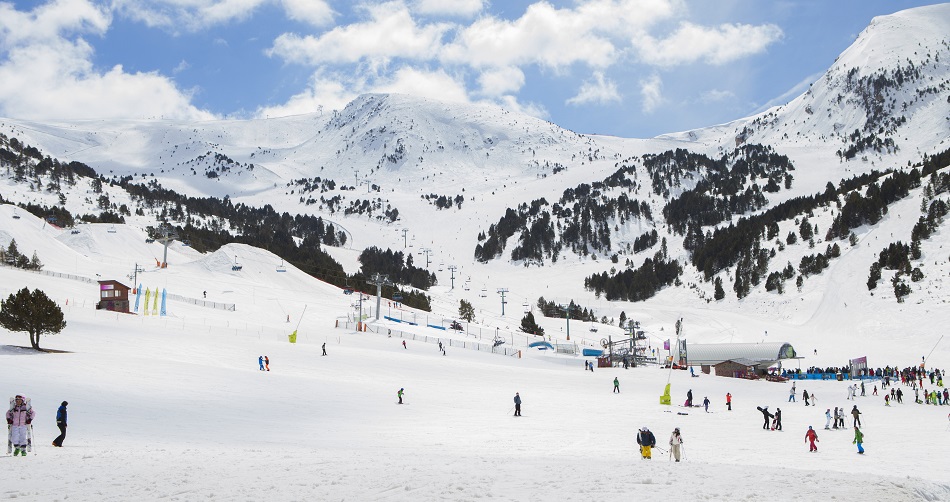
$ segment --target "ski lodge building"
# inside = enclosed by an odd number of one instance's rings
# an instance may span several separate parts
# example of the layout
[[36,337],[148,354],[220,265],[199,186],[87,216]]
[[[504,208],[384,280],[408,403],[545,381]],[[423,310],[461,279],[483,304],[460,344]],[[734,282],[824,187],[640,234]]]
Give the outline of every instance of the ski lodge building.
[[680,355],[687,365],[699,365],[704,373],[710,374],[711,368],[715,367],[717,376],[744,377],[751,373],[761,374],[777,363],[781,366],[783,360],[799,359],[793,347],[788,342],[771,342],[767,343],[734,343],[712,344],[687,344],[685,353]]
[[130,313],[130,308],[129,296],[130,288],[115,280],[98,280],[100,295],[100,299],[96,306],[96,310],[101,309],[126,313]]

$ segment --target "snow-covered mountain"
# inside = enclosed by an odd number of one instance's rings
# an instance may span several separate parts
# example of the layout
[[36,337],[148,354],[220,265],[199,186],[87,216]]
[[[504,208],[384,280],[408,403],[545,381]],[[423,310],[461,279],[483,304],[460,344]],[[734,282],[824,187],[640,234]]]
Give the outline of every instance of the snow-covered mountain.
[[[864,195],[890,177],[887,169],[904,169],[950,147],[950,4],[903,11],[876,19],[809,90],[787,104],[731,123],[649,139],[630,139],[579,134],[538,119],[484,104],[451,104],[402,95],[364,95],[342,110],[259,120],[227,120],[191,123],[166,121],[82,121],[46,123],[1,119],[0,133],[36,150],[59,161],[85,163],[107,179],[160,186],[187,196],[227,197],[231,203],[320,216],[342,228],[349,237],[346,249],[327,249],[351,273],[359,269],[354,254],[370,245],[416,253],[417,264],[429,259],[440,285],[430,292],[449,309],[458,303],[447,265],[472,293],[508,288],[527,306],[540,297],[579,301],[607,319],[643,306],[621,302],[607,303],[602,295],[583,288],[586,278],[640,267],[663,246],[667,258],[682,265],[682,273],[654,301],[722,307],[798,324],[813,318],[829,298],[844,295],[853,303],[893,306],[896,301],[887,284],[895,273],[886,271],[877,292],[865,287],[870,267],[883,248],[898,241],[909,242],[922,208],[947,196],[928,179],[885,207],[882,217],[829,236],[851,194]],[[226,229],[228,222],[188,210],[175,213],[175,204],[144,206],[142,199],[106,182],[102,197],[85,179],[75,186],[37,187],[28,178],[17,182],[8,174],[2,196],[11,202],[60,205],[78,216],[126,206],[130,225],[155,227],[160,219]],[[694,263],[696,238],[799,199],[825,193],[827,186],[875,171],[886,174],[842,190],[838,197],[775,221],[775,235],[760,238],[755,248],[770,255],[748,285],[736,285],[738,269],[746,267],[737,255],[711,268]],[[920,241],[924,259],[914,263],[926,279],[912,285],[909,302],[931,305],[945,297],[946,258],[939,255],[947,231],[938,217],[928,238]],[[718,206],[697,234],[686,231],[698,210],[685,202],[697,198]],[[830,268],[806,273],[796,270],[835,244],[839,248]],[[816,236],[791,244],[788,234],[799,234],[805,215]],[[778,293],[766,286],[765,276],[790,270]],[[675,222],[666,213],[676,201],[687,219]],[[714,279],[721,281],[728,295],[714,303]],[[571,278],[557,286],[543,284],[551,273]],[[493,296],[484,295],[484,309],[500,310]],[[509,234],[499,230],[513,221]],[[510,209],[515,218],[502,221]]]

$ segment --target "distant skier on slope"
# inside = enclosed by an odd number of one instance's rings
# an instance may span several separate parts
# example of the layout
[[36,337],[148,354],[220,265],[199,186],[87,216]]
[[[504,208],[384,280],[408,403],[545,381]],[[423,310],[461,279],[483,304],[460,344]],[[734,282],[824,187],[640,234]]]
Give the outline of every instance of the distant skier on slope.
[[692,407],[693,405],[693,397],[691,389],[689,389],[687,394],[687,398],[685,404],[686,407]]
[[708,413],[709,411],[709,406],[710,402],[708,398],[709,397],[704,397],[703,405],[704,405],[705,412]]
[[521,416],[521,407],[522,401],[518,392],[516,392],[516,394],[513,399],[515,406],[514,416]]
[[854,421],[854,423],[853,427],[858,428],[856,427],[863,426],[861,422],[860,417],[861,412],[858,410],[856,405],[854,405],[852,410],[851,413],[853,417]]
[[726,400],[727,410],[731,412],[732,397],[731,393],[727,392],[726,396]]
[[398,403],[396,404],[403,404],[403,402],[404,388],[400,388],[397,392]]
[[640,446],[642,459],[652,459],[652,455],[651,450],[656,444],[655,436],[653,434],[646,426],[640,429],[637,435],[637,442]]
[[831,410],[830,408],[826,410],[826,424],[824,428],[826,430],[830,430],[830,425],[832,417]]
[[613,382],[614,386],[613,392],[616,393],[620,393],[619,384],[619,380],[616,376]]
[[68,403],[67,401],[63,401],[57,411],[56,418],[56,423],[61,434],[52,441],[52,445],[56,447],[62,447],[62,444],[66,437],[67,421],[67,409]]
[[863,444],[862,446],[864,434],[860,430],[858,427],[854,427],[855,434],[853,444],[856,444],[858,449],[857,453],[864,454]]
[[810,425],[808,429],[805,436],[805,441],[809,443],[809,452],[817,452],[817,447],[815,443],[819,441],[817,434]]
[[772,427],[772,430],[782,431],[781,410],[780,408],[776,408],[776,411],[774,415],[774,419]]
[[259,369],[260,371],[264,371],[265,369],[264,364],[264,360],[263,356],[259,356]]
[[796,386],[794,382],[791,388],[789,395],[788,402],[796,402]]
[[671,448],[671,454],[675,459],[676,462],[680,462],[681,456],[681,445],[683,444],[683,440],[681,436],[680,430],[677,426],[673,432],[670,439],[669,444]]
[[803,390],[803,399],[805,403],[805,406],[809,406],[809,395],[807,391],[808,390]]

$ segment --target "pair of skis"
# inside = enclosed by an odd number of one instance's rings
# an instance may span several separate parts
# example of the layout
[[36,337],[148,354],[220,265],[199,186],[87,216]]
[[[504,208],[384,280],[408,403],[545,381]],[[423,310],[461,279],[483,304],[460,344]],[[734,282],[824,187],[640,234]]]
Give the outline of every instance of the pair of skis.
[[[26,451],[33,453],[33,439],[34,437],[32,424],[30,424],[26,427],[28,432],[27,439]],[[8,441],[7,456],[12,456],[14,450],[12,440],[12,426],[8,426]]]

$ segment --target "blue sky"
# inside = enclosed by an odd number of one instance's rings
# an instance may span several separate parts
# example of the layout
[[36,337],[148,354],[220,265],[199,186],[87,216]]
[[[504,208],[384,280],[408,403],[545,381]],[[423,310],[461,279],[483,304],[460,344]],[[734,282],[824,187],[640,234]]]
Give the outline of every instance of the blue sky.
[[460,0],[108,0],[0,1],[0,116],[35,120],[119,118],[205,119],[267,117],[342,108],[351,98],[366,92],[404,92],[450,101],[494,103],[543,118],[577,132],[644,137],[731,121],[791,99],[822,73],[874,17],[933,2],[906,0]]

